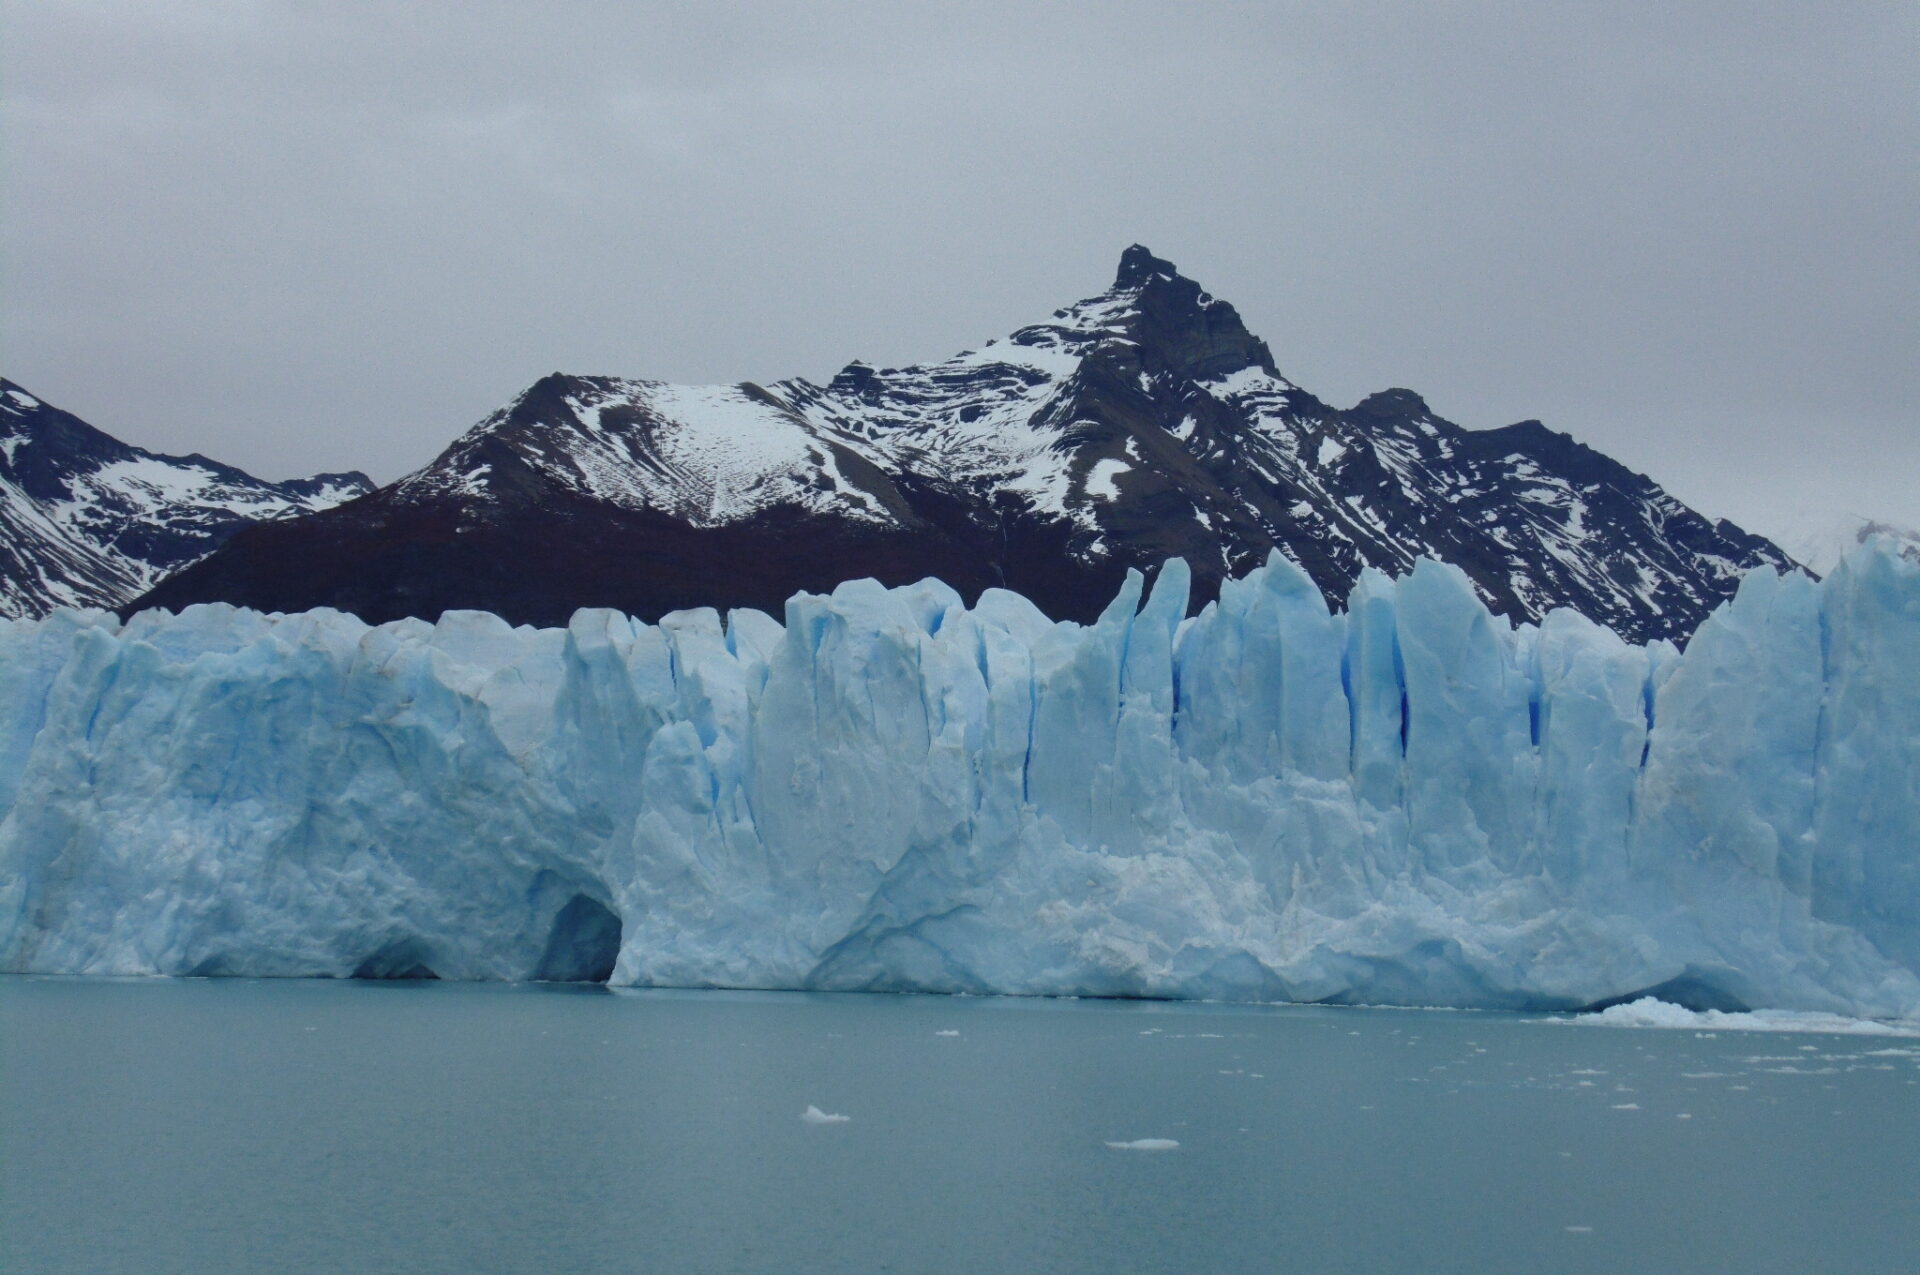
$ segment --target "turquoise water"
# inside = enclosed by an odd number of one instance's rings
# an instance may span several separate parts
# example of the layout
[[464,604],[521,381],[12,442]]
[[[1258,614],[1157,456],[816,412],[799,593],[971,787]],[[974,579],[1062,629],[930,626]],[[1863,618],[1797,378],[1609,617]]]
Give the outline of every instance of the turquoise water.
[[[1609,1029],[1482,1013],[788,994],[643,992],[434,984],[0,978],[0,1248],[7,1271],[597,1271],[1906,1271],[1920,1264],[1920,1041],[1885,1038]],[[1109,1148],[1140,1138],[1178,1141],[1165,1152]],[[806,1123],[809,1105],[847,1121]]]

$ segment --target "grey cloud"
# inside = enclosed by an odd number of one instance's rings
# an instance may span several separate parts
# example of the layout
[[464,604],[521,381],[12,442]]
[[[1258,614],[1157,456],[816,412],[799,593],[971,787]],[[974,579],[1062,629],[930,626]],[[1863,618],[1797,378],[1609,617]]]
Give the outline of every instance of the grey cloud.
[[834,5],[5,3],[4,371],[131,442],[218,455],[270,476],[347,466],[395,477],[540,373],[558,369],[700,381],[822,376],[853,357],[894,364],[974,345],[1103,286],[1123,245],[1142,240],[1237,305],[1292,377],[1337,403],[1400,383],[1468,426],[1538,416],[1654,475],[1690,502],[1772,534],[1841,509],[1919,524],[1916,336],[1920,9],[1893,4]]

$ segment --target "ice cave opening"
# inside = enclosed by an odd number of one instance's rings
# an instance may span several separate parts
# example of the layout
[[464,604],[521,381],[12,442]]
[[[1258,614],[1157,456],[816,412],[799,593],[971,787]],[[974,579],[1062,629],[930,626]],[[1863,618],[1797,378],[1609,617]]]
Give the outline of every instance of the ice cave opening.
[[430,954],[423,942],[414,937],[391,940],[360,962],[351,975],[354,979],[387,981],[437,980],[439,976],[429,963]]
[[623,929],[621,919],[605,905],[584,894],[575,894],[556,914],[544,953],[533,976],[536,981],[590,983],[606,983],[613,972],[621,946]]
[[1736,993],[1733,986],[1739,979],[1730,971],[1711,971],[1689,966],[1681,975],[1642,989],[1606,998],[1581,1007],[1581,1012],[1596,1012],[1649,997],[1697,1012],[1717,1011],[1729,1013],[1748,1013],[1753,1007],[1747,999]]

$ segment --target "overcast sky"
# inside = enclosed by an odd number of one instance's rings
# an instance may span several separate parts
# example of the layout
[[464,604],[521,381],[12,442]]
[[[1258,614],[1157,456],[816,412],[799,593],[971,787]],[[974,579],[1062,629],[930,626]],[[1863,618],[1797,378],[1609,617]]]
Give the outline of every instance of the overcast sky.
[[1106,287],[1122,247],[1139,240],[1236,305],[1290,377],[1338,406],[1398,384],[1469,428],[1538,417],[1650,474],[1692,505],[1772,535],[1849,512],[1920,525],[1920,5],[1909,3],[996,4],[272,3],[265,0],[0,0],[4,162],[0,372],[129,442],[171,452],[200,451],[270,477],[350,467],[392,480],[550,370],[704,382],[827,376],[853,357],[888,366],[968,349]]

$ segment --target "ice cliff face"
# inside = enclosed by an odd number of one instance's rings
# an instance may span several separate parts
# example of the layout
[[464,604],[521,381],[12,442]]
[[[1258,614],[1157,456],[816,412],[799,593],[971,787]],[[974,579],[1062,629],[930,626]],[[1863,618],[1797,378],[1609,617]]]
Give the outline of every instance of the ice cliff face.
[[655,626],[584,610],[564,629],[515,628],[479,612],[372,627],[334,611],[271,617],[219,605],[115,619],[75,612],[0,625],[0,964],[17,972],[598,978],[621,984],[1125,995],[1525,1007],[1588,1006],[1652,989],[1682,1003],[1908,1014],[1920,1006],[1920,566],[1880,544],[1859,550],[1824,582],[1756,571],[1680,653],[1665,643],[1636,647],[1569,611],[1517,629],[1490,614],[1459,570],[1423,561],[1400,580],[1364,573],[1343,613],[1331,613],[1308,575],[1277,558],[1186,621],[1187,573],[1170,564],[1145,600],[1136,575],[1092,626],[1050,622],[1020,596],[989,590],[971,610],[937,581],[889,591],[867,580],[788,602],[784,625],[757,611],[676,613]]
[[59,606],[119,606],[147,591],[166,575],[202,558],[244,526],[336,505],[372,489],[371,481],[356,472],[271,483],[201,456],[167,456],[129,446],[0,377],[0,617],[42,616]]

